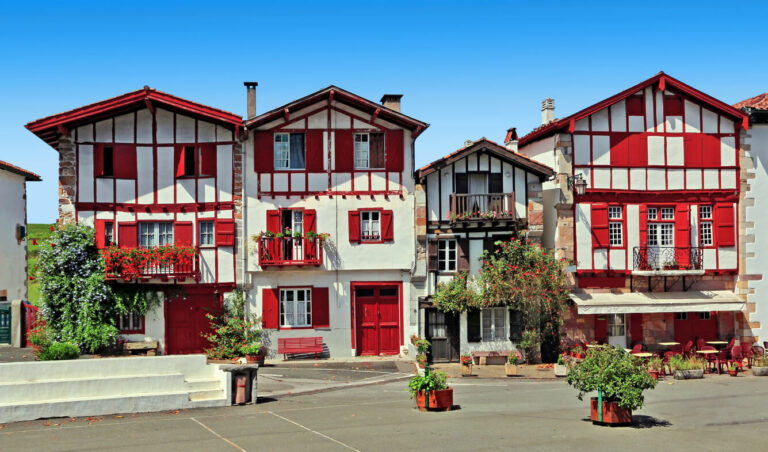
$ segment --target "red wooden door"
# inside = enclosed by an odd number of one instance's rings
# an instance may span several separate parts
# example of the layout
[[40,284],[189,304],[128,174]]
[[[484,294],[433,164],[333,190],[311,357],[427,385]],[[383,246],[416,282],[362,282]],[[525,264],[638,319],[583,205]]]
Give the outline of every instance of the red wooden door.
[[205,332],[210,332],[210,323],[204,314],[217,312],[220,308],[218,296],[214,294],[187,294],[186,296],[174,298],[166,302],[165,318],[166,332],[166,354],[188,354],[201,353],[210,344],[201,336]]
[[399,333],[400,329],[399,296],[397,287],[360,287],[355,290],[356,327],[357,353],[363,355],[399,354]]
[[680,343],[683,347],[690,340],[694,340],[693,325],[693,321],[692,316],[696,316],[696,313],[689,313],[675,313],[674,328],[674,333],[675,341]]
[[693,324],[694,328],[693,335],[706,341],[716,340],[719,339],[717,331],[717,322],[716,315],[708,312],[701,312],[697,313],[689,313],[689,318],[693,318]]

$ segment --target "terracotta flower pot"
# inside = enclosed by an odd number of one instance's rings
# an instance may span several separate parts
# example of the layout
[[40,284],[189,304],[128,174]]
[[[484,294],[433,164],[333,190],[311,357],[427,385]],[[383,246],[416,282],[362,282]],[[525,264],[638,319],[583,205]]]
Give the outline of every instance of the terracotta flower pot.
[[[632,421],[632,411],[619,406],[617,402],[603,400],[603,405],[602,409],[603,413],[603,417],[602,424],[613,425],[629,425]],[[592,397],[590,405],[591,407],[591,419],[594,424],[600,424],[599,418],[597,397]]]
[[647,371],[654,380],[658,380],[660,372],[658,371]]
[[247,354],[246,356],[246,360],[250,363],[258,363],[263,364],[264,362],[265,357],[263,355],[257,354]]
[[738,370],[736,370],[728,369],[728,374],[733,377],[734,377],[738,376]]
[[447,388],[449,389],[434,391],[429,391],[429,407],[425,407],[425,400],[424,391],[419,391],[417,394],[417,405],[420,411],[434,410],[437,411],[450,411],[453,405],[453,388]]

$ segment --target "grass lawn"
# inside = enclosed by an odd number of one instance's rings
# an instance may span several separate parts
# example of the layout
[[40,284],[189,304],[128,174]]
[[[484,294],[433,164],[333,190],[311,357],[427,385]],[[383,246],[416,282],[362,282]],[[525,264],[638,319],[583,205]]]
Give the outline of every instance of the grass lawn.
[[[36,269],[40,248],[43,242],[48,239],[51,234],[51,229],[52,224],[28,224],[27,234],[28,268],[28,276],[37,278]],[[28,281],[28,301],[35,305],[39,305],[40,295],[40,291],[37,279]],[[37,244],[33,244],[35,240]]]

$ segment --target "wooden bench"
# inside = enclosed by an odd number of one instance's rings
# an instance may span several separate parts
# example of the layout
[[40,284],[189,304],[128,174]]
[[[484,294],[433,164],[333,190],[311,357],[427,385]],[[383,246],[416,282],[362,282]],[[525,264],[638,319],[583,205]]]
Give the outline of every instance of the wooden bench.
[[471,353],[472,360],[477,362],[478,365],[487,365],[488,358],[496,359],[493,358],[499,358],[501,362],[499,363],[501,364],[505,363],[507,358],[512,351],[508,350],[506,351],[476,351]]
[[126,342],[123,347],[127,354],[143,353],[147,356],[155,356],[157,352],[158,345],[158,341],[139,341],[135,342]]
[[306,337],[302,338],[278,338],[278,354],[284,354],[284,360],[287,359],[287,354],[315,354],[315,359],[317,359],[318,355],[323,352],[323,342],[322,337]]

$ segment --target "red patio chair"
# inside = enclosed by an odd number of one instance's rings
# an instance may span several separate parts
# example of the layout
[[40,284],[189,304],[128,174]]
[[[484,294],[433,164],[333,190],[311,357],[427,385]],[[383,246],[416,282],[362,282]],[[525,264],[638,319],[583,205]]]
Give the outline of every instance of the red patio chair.
[[734,337],[730,339],[728,344],[725,348],[729,351],[731,350],[733,346],[737,345],[736,342],[736,338]]
[[747,367],[751,369],[752,365],[752,359],[753,355],[752,348],[752,343],[748,342],[741,342],[741,346],[742,352],[743,357],[747,359]]
[[[706,360],[707,364],[707,368],[711,374],[712,365],[718,365],[717,361],[718,355],[716,354],[703,354],[702,358]],[[713,346],[705,345],[700,348],[701,351],[717,350]],[[719,374],[719,367],[718,372]]]
[[636,353],[640,353],[643,351],[643,347],[644,347],[642,343],[638,343],[634,345],[631,352],[629,353],[633,354]]
[[692,340],[689,340],[685,345],[683,348],[682,353],[685,356],[690,357],[692,352],[692,349],[694,344]]
[[704,339],[702,338],[698,338],[696,343],[697,349],[698,350],[704,350],[704,347],[707,345]]
[[752,347],[753,353],[753,357],[756,356],[765,356],[765,348],[757,345],[755,345]]
[[768,349],[768,341],[764,341],[763,346],[764,354],[766,349],[767,351]]
[[729,367],[733,362],[737,363],[741,366],[743,359],[742,351],[740,345],[736,345],[731,348],[731,358],[727,359],[727,363]]
[[[715,363],[717,367],[717,373],[721,375],[721,371],[727,371],[728,353],[726,349],[721,349],[723,350],[719,350],[718,354],[714,355],[715,359]],[[723,366],[725,366],[725,370],[723,370]]]
[[671,358],[676,355],[681,354],[674,351],[668,351],[664,353],[662,360],[663,365],[662,366],[662,371],[666,377],[667,374],[666,371],[666,368],[669,363],[670,358]]

